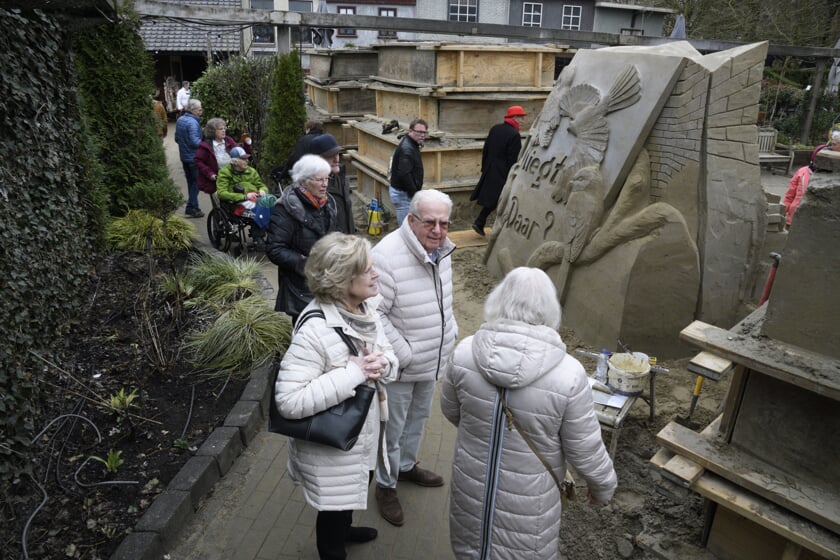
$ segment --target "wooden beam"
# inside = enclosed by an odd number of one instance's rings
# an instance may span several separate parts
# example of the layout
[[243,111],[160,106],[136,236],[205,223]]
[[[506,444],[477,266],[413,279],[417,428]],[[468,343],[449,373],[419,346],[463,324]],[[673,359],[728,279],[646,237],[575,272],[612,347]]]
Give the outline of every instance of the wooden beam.
[[674,422],[670,422],[657,435],[657,443],[694,461],[717,474],[832,531],[840,532],[840,488],[832,487],[824,482],[811,480],[800,473],[796,477],[758,458],[742,452],[730,445],[717,442],[716,438],[704,437]]
[[680,338],[727,359],[781,380],[836,400],[840,400],[840,361],[784,342],[722,329],[700,321],[694,321],[680,332]]
[[734,369],[734,364],[732,361],[707,351],[703,351],[692,358],[687,367],[688,371],[702,376],[715,381],[719,380]]
[[780,506],[740,487],[707,470],[693,485],[692,489],[702,496],[785,538],[789,541],[810,550],[827,559],[840,560],[840,536],[826,529],[808,521]]

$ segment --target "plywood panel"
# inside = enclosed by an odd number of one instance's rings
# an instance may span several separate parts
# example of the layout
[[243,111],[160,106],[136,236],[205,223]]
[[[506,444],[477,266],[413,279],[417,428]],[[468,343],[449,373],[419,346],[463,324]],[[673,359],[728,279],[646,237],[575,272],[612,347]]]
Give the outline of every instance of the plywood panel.
[[376,109],[376,105],[375,92],[360,87],[352,88],[342,86],[337,94],[337,112],[344,115],[360,115],[374,113]]
[[840,446],[836,445],[840,431],[840,419],[837,402],[798,387],[753,371],[746,384],[732,434],[731,443],[795,476],[803,474],[822,480],[828,485],[840,485]]
[[718,507],[712,524],[707,547],[719,560],[779,560],[786,545],[786,539],[747,520],[724,507]]
[[406,46],[387,46],[378,47],[378,66],[377,75],[387,78],[407,82],[414,82],[428,84],[434,83],[435,75],[436,53],[432,51],[422,50],[417,50],[414,45]]
[[[378,89],[376,91],[376,102],[377,116],[386,120],[395,119],[403,123],[408,123],[419,115],[421,110],[418,95],[408,92],[389,91]],[[434,130],[436,127],[430,121],[437,122],[437,115],[435,114],[433,119],[422,117],[429,122],[430,129]]]

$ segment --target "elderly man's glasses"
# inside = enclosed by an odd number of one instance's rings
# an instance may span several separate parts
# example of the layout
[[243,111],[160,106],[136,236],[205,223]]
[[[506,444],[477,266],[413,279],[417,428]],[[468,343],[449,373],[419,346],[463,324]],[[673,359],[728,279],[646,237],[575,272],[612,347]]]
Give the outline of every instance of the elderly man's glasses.
[[444,230],[449,228],[450,222],[446,220],[435,220],[431,219],[425,220],[421,219],[418,215],[412,215],[427,229],[433,229],[437,226]]

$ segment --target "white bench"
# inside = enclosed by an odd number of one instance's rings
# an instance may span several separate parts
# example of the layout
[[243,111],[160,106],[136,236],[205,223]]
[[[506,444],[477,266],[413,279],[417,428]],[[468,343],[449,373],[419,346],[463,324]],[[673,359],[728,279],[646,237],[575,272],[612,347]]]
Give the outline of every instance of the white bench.
[[789,176],[792,172],[794,153],[792,149],[777,150],[777,137],[778,133],[775,129],[769,128],[758,128],[757,138],[759,161],[759,166],[765,165],[769,167],[771,173],[774,173],[774,166],[781,164],[785,167],[785,171]]

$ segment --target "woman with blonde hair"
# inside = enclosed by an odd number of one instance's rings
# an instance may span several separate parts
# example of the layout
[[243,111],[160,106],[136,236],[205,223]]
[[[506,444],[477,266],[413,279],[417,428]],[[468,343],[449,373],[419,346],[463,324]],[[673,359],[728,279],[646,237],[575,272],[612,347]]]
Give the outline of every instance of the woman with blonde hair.
[[[306,502],[318,511],[316,519],[316,540],[321,560],[346,558],[345,544],[349,542],[367,542],[377,537],[377,530],[366,527],[351,527],[353,510],[366,509],[368,489],[378,453],[380,422],[387,420],[387,403],[383,384],[394,380],[398,370],[398,362],[379,319],[374,298],[378,297],[377,273],[370,252],[370,243],[364,238],[332,232],[315,243],[306,261],[305,275],[314,299],[303,311],[289,347],[282,361],[276,380],[274,397],[281,416],[291,419],[304,418],[325,410],[349,398],[360,383],[375,386],[379,397],[373,399],[356,444],[348,451],[294,438],[290,439],[288,469],[292,480],[301,485]],[[347,343],[352,343],[359,355],[354,356]],[[350,338],[343,342],[340,331]]]
[[564,477],[567,463],[586,480],[591,504],[608,503],[617,487],[616,474],[601,437],[600,426],[594,412],[590,386],[582,365],[567,353],[558,331],[562,312],[553,283],[541,269],[521,267],[512,270],[490,294],[485,305],[485,324],[456,347],[441,387],[441,408],[445,417],[457,427],[450,497],[450,540],[456,558],[557,559],[562,505],[559,483]]

